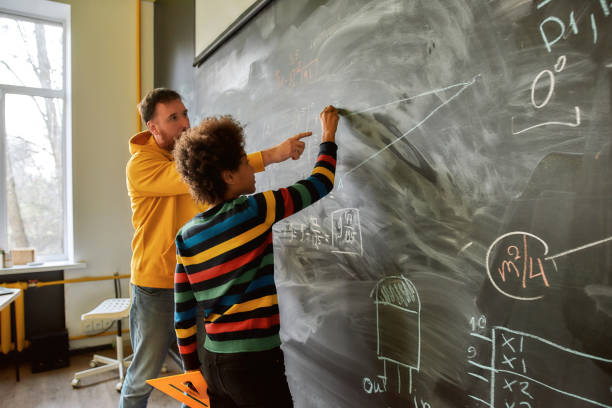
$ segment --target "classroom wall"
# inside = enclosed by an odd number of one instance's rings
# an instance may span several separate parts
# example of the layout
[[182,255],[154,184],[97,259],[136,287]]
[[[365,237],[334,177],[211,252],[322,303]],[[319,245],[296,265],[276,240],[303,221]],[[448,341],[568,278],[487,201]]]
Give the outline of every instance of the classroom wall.
[[[136,105],[139,98],[137,94],[137,0],[61,0],[71,5],[72,43],[72,160],[74,215],[75,260],[88,263],[85,270],[66,271],[65,278],[110,275],[114,272],[130,274],[132,228],[130,204],[125,184],[125,166],[129,158],[128,140],[138,129]],[[65,286],[66,326],[71,337],[83,334],[80,316],[94,307],[102,300],[114,296],[112,280],[98,282],[69,284]],[[153,86],[153,2],[142,0],[142,93],[146,93]],[[71,349],[93,346],[113,341],[114,336],[71,341]],[[124,295],[128,294],[128,280],[123,280]]]
[[[194,0],[156,0],[155,4],[156,14],[155,12],[154,37],[155,60],[154,81],[155,87],[165,87],[174,89],[180,93],[187,108],[190,109],[194,100],[194,69],[192,65],[194,58],[194,40],[195,36],[194,23],[195,4]],[[194,117],[190,113],[190,118],[193,123]]]

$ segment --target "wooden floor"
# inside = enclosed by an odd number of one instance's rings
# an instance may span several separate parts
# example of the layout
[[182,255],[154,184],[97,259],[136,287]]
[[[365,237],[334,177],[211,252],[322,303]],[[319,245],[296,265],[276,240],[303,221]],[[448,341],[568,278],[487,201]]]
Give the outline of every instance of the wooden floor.
[[[71,380],[74,372],[89,368],[92,352],[75,354],[70,356],[70,366],[41,373],[32,374],[30,364],[20,366],[21,381],[16,383],[14,365],[4,363],[0,364],[0,407],[47,407],[51,408],[68,407],[103,408],[118,407],[119,393],[114,389],[118,379],[118,374],[110,372],[82,379],[82,385],[75,390],[71,385]],[[154,389],[148,402],[148,407],[152,408],[171,407],[180,407],[180,403]],[[168,356],[167,361],[168,373],[162,374],[162,376],[179,373],[179,366]],[[114,358],[114,350],[110,349],[95,352],[99,354]]]

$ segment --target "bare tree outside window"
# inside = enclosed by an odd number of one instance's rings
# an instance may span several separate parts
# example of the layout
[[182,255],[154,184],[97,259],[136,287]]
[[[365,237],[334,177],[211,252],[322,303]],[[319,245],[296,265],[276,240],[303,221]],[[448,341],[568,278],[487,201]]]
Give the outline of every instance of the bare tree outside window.
[[52,23],[25,19],[8,15],[0,15],[0,35],[3,39],[0,49],[0,86],[5,85],[4,108],[5,138],[4,142],[6,186],[5,194],[8,223],[8,247],[34,247],[38,256],[55,256],[64,254],[65,205],[64,148],[63,112],[64,104],[63,92],[56,92],[52,96],[36,94],[31,88],[55,91],[62,91],[64,81],[63,54],[64,34],[62,25]]

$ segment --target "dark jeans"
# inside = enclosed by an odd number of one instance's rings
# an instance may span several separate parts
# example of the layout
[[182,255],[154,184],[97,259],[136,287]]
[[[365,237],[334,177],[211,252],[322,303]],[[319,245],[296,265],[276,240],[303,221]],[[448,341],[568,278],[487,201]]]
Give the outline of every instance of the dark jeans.
[[285,374],[284,357],[281,348],[276,348],[271,350],[259,352],[231,353],[215,353],[205,350],[202,371],[207,382],[211,408],[292,408],[293,404]]

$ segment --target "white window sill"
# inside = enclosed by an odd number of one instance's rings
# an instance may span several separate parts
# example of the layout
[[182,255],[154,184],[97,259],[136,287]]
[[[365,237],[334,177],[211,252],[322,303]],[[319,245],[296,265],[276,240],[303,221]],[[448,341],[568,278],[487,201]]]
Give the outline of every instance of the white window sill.
[[44,262],[39,265],[20,265],[14,266],[10,268],[0,268],[0,276],[16,274],[52,271],[75,269],[85,269],[88,265],[84,262],[56,261],[51,261],[49,262]]

